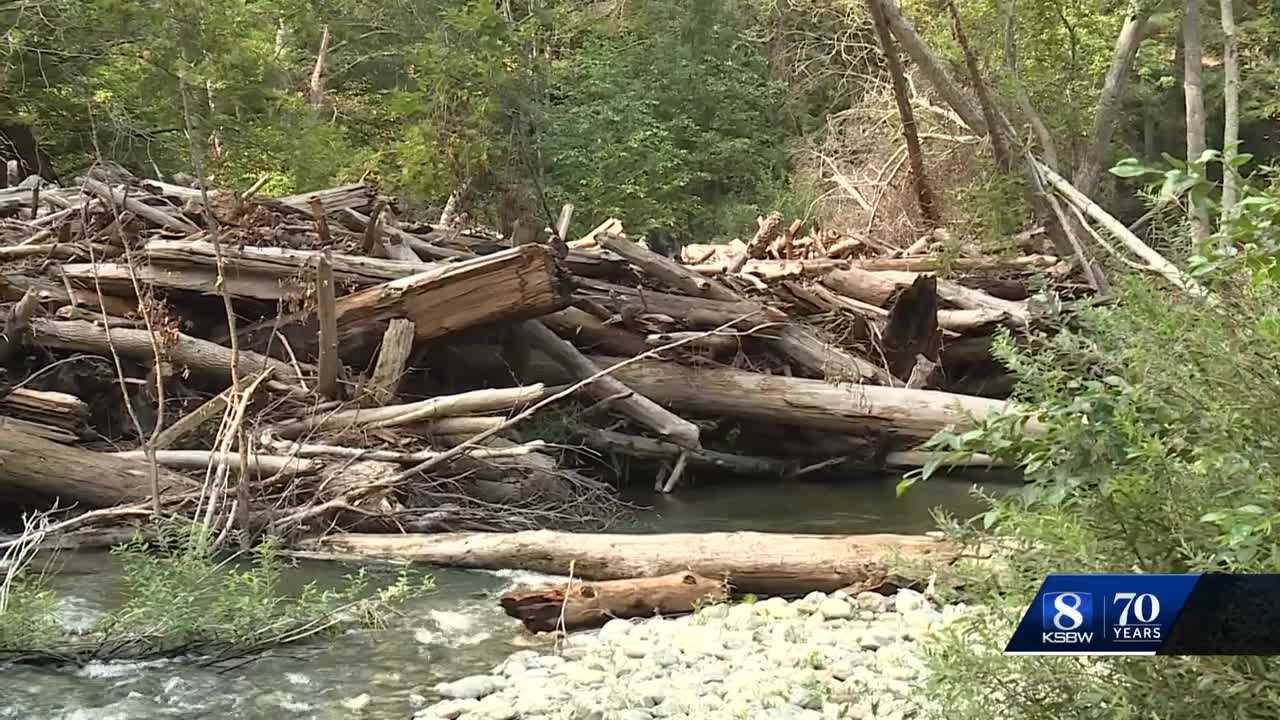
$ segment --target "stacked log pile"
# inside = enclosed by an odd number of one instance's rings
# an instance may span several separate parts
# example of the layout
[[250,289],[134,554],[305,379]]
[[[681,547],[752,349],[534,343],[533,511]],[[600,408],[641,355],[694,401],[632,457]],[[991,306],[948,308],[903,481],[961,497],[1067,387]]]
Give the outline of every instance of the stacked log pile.
[[993,328],[1028,326],[1030,276],[1063,281],[1065,265],[1043,254],[996,258],[939,255],[929,239],[892,253],[831,232],[800,234],[802,226],[771,215],[748,242],[686,246],[677,258],[654,253],[613,219],[574,240],[568,233],[571,210],[540,234],[400,223],[392,200],[361,183],[280,198],[186,187],[94,170],[67,189],[33,183],[0,192],[1,310],[0,495],[26,508],[73,507],[102,522],[163,510],[204,521],[219,538],[263,532],[504,530],[608,524],[620,509],[598,461],[655,469],[656,488],[670,493],[684,479],[712,473],[781,477],[846,468],[902,467],[929,461],[914,446],[942,428],[959,427],[1001,409],[1008,382],[988,353]]

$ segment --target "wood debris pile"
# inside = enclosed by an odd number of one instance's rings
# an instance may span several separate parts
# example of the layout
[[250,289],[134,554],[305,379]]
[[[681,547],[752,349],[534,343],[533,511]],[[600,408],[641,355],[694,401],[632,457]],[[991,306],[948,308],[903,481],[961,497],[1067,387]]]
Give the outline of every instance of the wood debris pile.
[[280,198],[165,184],[98,167],[67,189],[32,182],[0,191],[1,310],[0,496],[29,508],[104,508],[68,522],[81,525],[148,514],[153,486],[160,487],[164,510],[197,518],[222,538],[238,530],[315,534],[335,528],[383,532],[608,525],[621,508],[609,480],[644,466],[663,492],[702,470],[777,477],[824,471],[912,466],[927,460],[913,448],[936,431],[999,410],[1010,383],[988,352],[994,327],[1026,328],[1034,276],[1063,283],[1066,265],[1044,254],[999,258],[939,255],[932,237],[893,253],[771,215],[748,242],[686,246],[678,260],[651,251],[613,219],[567,243],[572,208],[542,233],[514,233],[515,243],[491,231],[400,223],[392,201],[362,183]]

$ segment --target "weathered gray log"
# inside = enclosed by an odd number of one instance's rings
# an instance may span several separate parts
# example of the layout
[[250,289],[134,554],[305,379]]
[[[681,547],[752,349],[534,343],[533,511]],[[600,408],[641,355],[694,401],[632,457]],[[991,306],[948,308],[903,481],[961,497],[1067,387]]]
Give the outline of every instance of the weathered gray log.
[[413,348],[414,340],[414,323],[404,319],[392,319],[384,334],[375,367],[370,375],[366,390],[371,405],[380,406],[392,402],[397,394],[399,386]]
[[[223,248],[224,265],[228,278],[244,275],[282,280],[294,278],[313,269],[322,252],[287,248],[261,247],[232,247]],[[336,282],[364,287],[416,274],[432,267],[420,261],[409,262],[336,253],[329,255]],[[166,267],[196,266],[210,268],[216,268],[217,256],[212,243],[202,240],[157,240],[149,241],[144,251],[149,262]]]
[[[610,375],[604,375],[587,386],[587,391],[599,399],[612,398],[612,406],[635,421],[686,448],[700,448],[699,431],[697,426],[663,408]],[[539,321],[527,321],[516,327],[516,332],[530,347],[540,350],[571,373],[578,380],[585,380],[601,370],[569,343],[561,339]]]
[[768,334],[776,335],[772,342],[777,349],[790,359],[818,376],[835,382],[846,381],[861,382],[871,380],[885,384],[892,384],[892,378],[884,369],[864,359],[851,354],[822,340],[809,328],[794,324],[789,324]]
[[442,533],[423,535],[380,535],[333,534],[320,541],[322,547],[365,557],[410,560],[438,565],[488,569],[508,568],[563,575],[590,580],[609,580],[660,576],[685,571],[727,580],[736,591],[775,595],[796,595],[814,591],[832,591],[856,584],[873,590],[894,574],[893,562],[945,565],[955,560],[956,550],[948,544],[923,536],[897,535],[795,535],[754,532],[626,535],[568,533],[539,530],[513,533]]
[[388,427],[423,422],[440,418],[510,410],[542,398],[546,388],[539,384],[522,387],[479,390],[432,398],[412,403],[371,408],[358,408],[327,414],[318,414],[281,424],[274,431],[282,438],[294,438],[311,431],[321,430],[340,432],[361,428]]
[[596,317],[578,308],[572,306],[560,311],[543,316],[540,320],[562,337],[573,342],[578,347],[587,351],[593,351],[622,355],[637,355],[649,349],[644,338],[637,334],[613,325],[607,325]]
[[732,291],[715,281],[701,276],[697,273],[669,259],[651,251],[618,234],[605,234],[597,237],[597,241],[604,247],[623,257],[646,273],[675,289],[692,296],[732,302],[741,299]]
[[[85,321],[60,321],[37,319],[31,323],[33,343],[47,347],[88,352],[110,356],[112,347],[122,356],[146,361],[153,358],[152,337],[146,330],[119,328],[106,329]],[[164,348],[168,361],[178,368],[187,368],[196,373],[229,375],[233,353],[229,348],[198,338],[179,333],[165,338]],[[237,369],[244,375],[252,375],[272,367],[274,379],[284,382],[295,382],[299,379],[293,365],[246,350],[240,350]]]
[[[149,467],[145,460],[128,459],[60,444],[18,431],[4,424],[0,424],[0,486],[60,499],[63,506],[76,503],[92,507],[106,507],[147,498],[151,493]],[[162,494],[172,489],[188,489],[192,484],[185,478],[160,468],[158,474]]]
[[337,303],[337,319],[342,337],[360,335],[396,316],[412,320],[417,340],[431,339],[481,324],[532,317],[561,309],[569,304],[567,283],[547,249],[538,245],[526,245],[433,269],[373,287],[339,299]]
[[[927,438],[946,427],[969,428],[973,419],[984,419],[1008,406],[1004,401],[928,390],[916,390],[866,385],[837,385],[821,380],[760,374],[729,369],[691,367],[658,361],[643,360],[615,371],[617,379],[663,406],[702,415],[740,417],[847,433],[881,430],[905,438]],[[621,360],[612,357],[591,357],[596,365],[605,367]],[[534,362],[532,372],[540,372],[538,362]]]

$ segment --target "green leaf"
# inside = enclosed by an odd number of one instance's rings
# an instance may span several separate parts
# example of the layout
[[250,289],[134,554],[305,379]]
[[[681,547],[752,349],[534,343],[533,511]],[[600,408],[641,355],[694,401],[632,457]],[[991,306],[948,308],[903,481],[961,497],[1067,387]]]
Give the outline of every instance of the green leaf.
[[1211,523],[1217,523],[1223,520],[1227,517],[1227,513],[1220,511],[1216,511],[1212,512],[1206,513],[1199,518],[1200,522]]
[[1139,163],[1136,159],[1129,158],[1119,162],[1108,171],[1114,175],[1124,178],[1131,178],[1138,177],[1150,174],[1157,174],[1159,171]]

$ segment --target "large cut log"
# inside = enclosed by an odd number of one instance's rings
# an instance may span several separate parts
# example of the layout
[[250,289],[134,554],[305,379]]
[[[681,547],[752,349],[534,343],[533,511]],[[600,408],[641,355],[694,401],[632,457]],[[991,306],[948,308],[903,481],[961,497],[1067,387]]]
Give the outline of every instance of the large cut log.
[[697,575],[691,572],[682,572],[658,577],[562,584],[543,588],[517,588],[502,594],[498,603],[508,615],[520,620],[528,630],[535,632],[570,631],[596,627],[614,618],[631,618],[685,614],[703,605],[721,602],[727,597],[726,585],[721,581]]
[[569,304],[567,283],[547,248],[536,244],[518,247],[444,266],[369,288],[337,300],[337,317],[340,334],[345,337],[363,334],[394,317],[402,317],[414,322],[417,340],[431,339],[473,326],[496,321],[533,317],[561,309]]
[[27,420],[44,425],[53,426],[79,434],[85,430],[89,415],[88,405],[76,396],[60,392],[40,391],[24,388],[17,388],[0,399],[0,415]]
[[624,309],[632,308],[641,313],[650,313],[668,316],[691,328],[714,328],[750,315],[740,325],[751,326],[770,321],[782,321],[787,318],[784,314],[771,308],[761,308],[760,304],[744,301],[720,301],[644,290],[587,279],[577,279],[574,298],[597,304],[616,314],[622,314]]
[[[667,410],[610,375],[604,375],[587,385],[586,390],[599,400],[609,400],[611,406],[635,421],[686,448],[700,448],[700,432],[697,426]],[[516,334],[531,347],[540,350],[571,373],[577,381],[582,381],[598,374],[601,370],[568,342],[561,339],[539,321],[529,320],[517,327]]]
[[[712,417],[725,415],[846,433],[861,433],[869,430],[884,431],[899,437],[926,438],[947,427],[964,428],[1007,407],[1004,401],[935,391],[864,385],[837,385],[821,380],[754,373],[730,369],[690,367],[666,362],[643,360],[619,369],[613,374],[623,383],[666,407]],[[603,368],[621,360],[612,357],[593,357],[594,362]],[[541,364],[531,363],[533,373],[540,373]]]
[[[857,268],[832,272],[823,277],[822,283],[832,290],[852,298],[879,306],[883,305],[899,291],[909,287],[920,277],[919,273],[900,271],[869,271]],[[1026,327],[1029,317],[1027,303],[1000,299],[982,291],[965,287],[952,281],[937,280],[937,293],[940,298],[962,309],[982,309],[1005,314],[1011,323],[1019,327]]]
[[925,536],[881,534],[840,536],[779,534],[754,532],[657,534],[583,534],[541,530],[511,533],[457,533],[386,535],[336,534],[319,541],[323,547],[356,556],[406,560],[446,566],[486,569],[517,569],[567,576],[589,580],[612,580],[659,576],[685,572],[728,581],[736,591],[772,595],[797,595],[816,590],[827,592],[857,584],[873,587],[893,572],[891,565],[898,561],[919,565],[950,563],[956,556],[954,547]]
[[[224,248],[224,269],[229,280],[240,275],[286,280],[311,271],[322,253],[315,251],[268,247],[232,247]],[[331,263],[337,284],[364,287],[420,273],[430,267],[419,261],[403,261],[342,254],[330,254]],[[152,240],[145,247],[146,258],[153,264],[168,267],[196,266],[208,268],[216,268],[217,256],[213,243],[201,240]]]
[[[14,489],[59,499],[63,507],[77,502],[83,506],[104,507],[140,500],[150,496],[150,469],[145,460],[128,459],[60,444],[18,431],[5,424],[0,424],[0,488]],[[158,474],[162,492],[192,485],[184,478],[160,467]]]
[[597,238],[601,245],[623,257],[645,273],[661,281],[668,286],[688,295],[732,302],[741,300],[736,294],[716,281],[708,279],[674,261],[653,252],[618,234],[606,234]]
[[[144,361],[151,360],[154,356],[151,334],[146,330],[122,328],[107,329],[85,321],[58,321],[36,318],[31,325],[32,339],[35,344],[47,347],[88,352],[110,356],[113,350],[121,356]],[[198,338],[179,333],[161,338],[162,351],[168,363],[200,374],[223,374],[229,376],[233,354],[230,348]],[[237,360],[238,370],[243,375],[257,374],[269,368],[273,369],[273,379],[284,382],[293,383],[300,380],[292,365],[251,351],[241,350]]]

